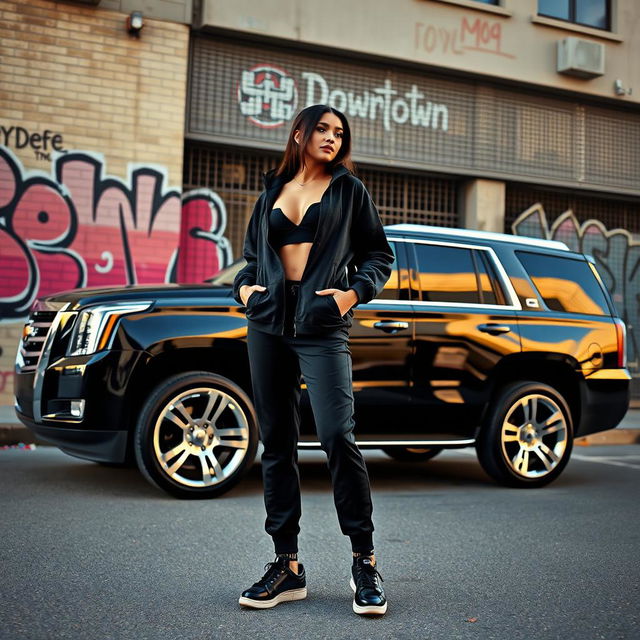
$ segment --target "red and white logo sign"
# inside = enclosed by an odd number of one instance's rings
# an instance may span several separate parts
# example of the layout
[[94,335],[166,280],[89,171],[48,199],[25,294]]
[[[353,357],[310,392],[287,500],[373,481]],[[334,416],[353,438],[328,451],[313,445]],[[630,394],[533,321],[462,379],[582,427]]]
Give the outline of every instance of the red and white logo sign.
[[248,70],[243,70],[240,82],[238,86],[238,100],[241,113],[258,126],[265,128],[273,128],[281,126],[292,118],[296,110],[298,99],[298,93],[294,79],[285,71],[270,65],[257,65]]

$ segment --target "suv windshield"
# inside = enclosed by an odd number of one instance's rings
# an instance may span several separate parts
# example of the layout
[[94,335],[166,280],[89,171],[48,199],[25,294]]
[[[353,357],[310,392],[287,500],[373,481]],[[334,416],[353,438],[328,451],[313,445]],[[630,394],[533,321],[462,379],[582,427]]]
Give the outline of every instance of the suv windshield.
[[246,262],[244,258],[239,258],[226,267],[217,272],[215,276],[204,281],[216,285],[229,286],[233,286],[233,284],[236,274],[245,266]]

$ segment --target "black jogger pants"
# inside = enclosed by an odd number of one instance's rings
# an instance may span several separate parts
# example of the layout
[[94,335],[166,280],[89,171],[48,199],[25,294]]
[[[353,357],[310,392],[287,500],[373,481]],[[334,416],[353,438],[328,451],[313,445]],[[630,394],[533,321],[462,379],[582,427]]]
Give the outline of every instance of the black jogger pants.
[[300,530],[301,502],[297,450],[300,422],[300,376],[304,376],[322,449],[326,452],[338,518],[342,533],[350,537],[352,550],[367,553],[373,550],[372,504],[367,470],[362,454],[355,443],[354,430],[351,354],[348,345],[348,330],[343,328],[327,334],[293,336],[292,317],[300,281],[286,280],[285,334],[281,336],[269,334],[256,328],[256,323],[249,322],[247,339],[254,399],[264,451],[261,457],[266,511],[265,529],[273,539],[276,553],[298,552],[297,537]]

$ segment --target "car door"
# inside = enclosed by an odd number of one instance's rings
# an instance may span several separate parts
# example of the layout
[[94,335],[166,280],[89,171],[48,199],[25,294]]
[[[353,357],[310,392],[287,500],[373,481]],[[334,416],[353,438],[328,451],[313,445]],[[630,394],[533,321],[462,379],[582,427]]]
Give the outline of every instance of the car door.
[[410,411],[411,377],[410,364],[413,351],[414,326],[405,243],[394,237],[388,237],[389,243],[395,255],[392,273],[381,294],[368,303],[356,306],[354,310],[353,325],[350,330],[350,344],[353,368],[353,384],[356,412],[356,434],[358,442],[379,438],[383,435],[393,439],[404,437],[404,424]]
[[410,266],[410,283],[415,311],[415,349],[412,366],[413,381],[411,398],[412,408],[407,426],[412,432],[434,436],[438,439],[464,442],[472,440],[488,395],[488,381],[495,366],[504,358],[521,351],[516,312],[520,307],[516,294],[492,247],[449,241],[415,239],[406,245]]
[[[391,275],[381,294],[368,303],[357,305],[354,309],[349,345],[352,359],[352,373],[356,423],[355,432],[358,443],[379,440],[383,434],[401,438],[410,408],[410,390],[411,380],[410,365],[413,346],[413,322],[405,244],[389,236],[389,242],[395,256]],[[303,420],[303,433],[300,440],[302,446],[312,446],[310,441],[316,439]],[[303,394],[303,410],[308,418],[312,418],[306,390]]]

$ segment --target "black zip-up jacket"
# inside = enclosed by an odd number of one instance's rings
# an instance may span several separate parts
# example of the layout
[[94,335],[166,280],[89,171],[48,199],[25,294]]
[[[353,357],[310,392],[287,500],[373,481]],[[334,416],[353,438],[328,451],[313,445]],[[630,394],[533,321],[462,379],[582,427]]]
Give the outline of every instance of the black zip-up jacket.
[[[358,298],[356,305],[370,301],[380,293],[390,276],[394,256],[383,229],[379,214],[364,184],[341,164],[333,170],[330,183],[320,200],[319,223],[303,274],[294,316],[295,335],[321,333],[352,326],[353,307],[342,317],[332,295],[317,295],[315,291],[329,288],[354,289]],[[246,315],[249,322],[258,323],[261,330],[278,335],[284,334],[285,275],[280,257],[268,241],[269,215],[286,179],[271,170],[263,175],[265,188],[257,200],[245,234],[243,255],[248,264],[234,278],[233,297],[238,303],[243,304],[239,291],[242,286],[258,284],[266,287],[266,291],[254,291],[247,300]]]

